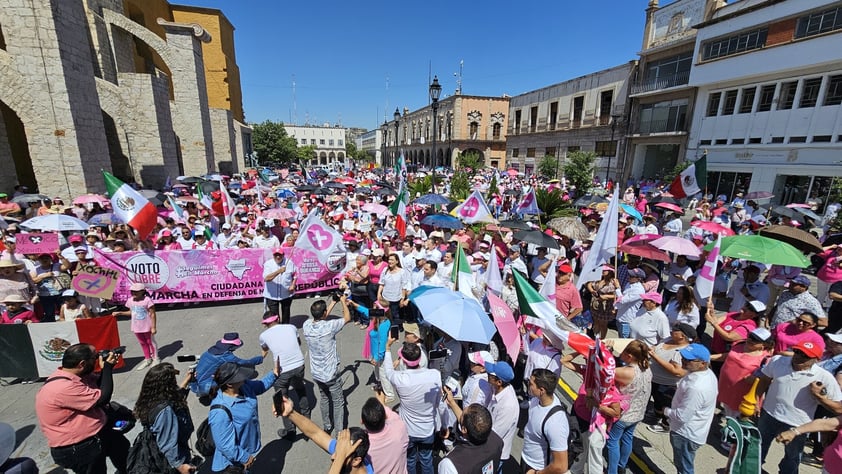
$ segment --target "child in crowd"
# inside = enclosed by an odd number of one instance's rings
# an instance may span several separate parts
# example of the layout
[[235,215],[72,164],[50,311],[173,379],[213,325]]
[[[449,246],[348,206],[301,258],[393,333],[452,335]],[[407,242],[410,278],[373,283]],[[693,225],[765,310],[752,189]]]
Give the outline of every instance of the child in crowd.
[[71,289],[67,289],[61,295],[64,301],[60,309],[59,316],[59,321],[66,321],[71,322],[77,319],[85,319],[92,318],[93,316],[87,306],[79,302],[77,291]]
[[145,286],[141,283],[133,283],[130,288],[132,298],[127,301],[124,305],[130,310],[126,311],[116,311],[112,314],[116,316],[131,316],[131,329],[137,338],[141,346],[144,356],[144,361],[139,364],[135,370],[140,371],[160,362],[157,353],[157,348],[153,337],[156,333],[156,314],[154,304],[147,294]]

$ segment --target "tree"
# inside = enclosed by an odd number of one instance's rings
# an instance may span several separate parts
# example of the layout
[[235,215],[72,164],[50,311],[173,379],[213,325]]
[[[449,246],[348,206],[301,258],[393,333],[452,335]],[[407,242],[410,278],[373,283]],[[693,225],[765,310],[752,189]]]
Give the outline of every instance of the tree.
[[566,162],[564,166],[564,174],[569,183],[575,186],[577,195],[583,195],[588,193],[593,184],[594,163],[597,155],[593,152],[575,151],[568,153]]
[[538,174],[546,179],[556,178],[558,169],[557,168],[558,163],[555,157],[551,155],[545,155],[539,162],[537,168]]
[[693,162],[685,160],[683,162],[676,164],[672,170],[666,173],[663,179],[664,183],[670,183],[674,180],[676,176],[680,175],[683,171],[693,164]]
[[451,178],[449,196],[451,200],[465,200],[471,192],[470,178],[466,172],[462,170],[456,170]]
[[296,149],[295,161],[300,164],[303,163],[307,165],[311,160],[316,158],[316,145],[306,145]]
[[297,143],[295,139],[287,135],[283,123],[278,123],[267,120],[262,123],[252,125],[252,142],[260,164],[274,164],[289,163],[295,161],[298,157]]
[[483,161],[479,153],[473,152],[461,152],[457,158],[458,168],[467,172],[472,176],[479,170],[484,167]]
[[563,192],[559,189],[554,189],[550,191],[540,188],[536,190],[536,202],[542,213],[542,219],[545,221],[556,217],[577,216],[577,210],[571,204],[571,200],[565,201],[563,198]]
[[495,172],[492,176],[486,196],[486,200],[490,202],[493,196],[499,192],[498,188],[497,173]]

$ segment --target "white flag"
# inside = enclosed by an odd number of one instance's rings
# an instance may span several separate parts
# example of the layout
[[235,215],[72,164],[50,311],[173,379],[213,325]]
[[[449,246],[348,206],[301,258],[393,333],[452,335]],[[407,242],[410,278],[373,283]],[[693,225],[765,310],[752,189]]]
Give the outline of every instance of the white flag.
[[338,251],[344,252],[345,248],[342,240],[342,236],[335,230],[323,222],[318,215],[317,210],[313,209],[308,215],[300,227],[300,237],[296,240],[294,248],[308,250],[314,253],[318,257],[321,262],[327,262],[331,254]]
[[556,259],[553,257],[544,282],[539,291],[539,293],[552,303],[555,304],[556,290]]
[[467,199],[453,210],[453,214],[460,218],[464,223],[469,224],[479,222],[495,223],[496,221],[479,191],[475,190]]
[[537,202],[534,188],[528,192],[524,195],[523,199],[518,206],[515,211],[516,213],[521,214],[528,214],[535,215],[540,214],[540,210],[537,205]]
[[490,255],[488,267],[487,266],[486,285],[487,289],[495,294],[495,295],[500,296],[502,291],[503,283],[501,273],[498,262],[498,258],[496,254],[496,249],[492,244],[490,247]]
[[602,265],[609,263],[616,255],[618,243],[618,194],[619,190],[615,189],[607,210],[601,223],[586,261],[583,265],[581,273],[577,283],[577,288],[581,289],[587,282],[600,280],[602,275],[601,270]]
[[[707,300],[712,295],[715,281],[717,265],[720,253],[721,239],[720,233],[714,246],[709,253],[705,262],[700,271],[695,284],[696,289],[700,297]],[[700,301],[699,304],[701,305],[704,303]]]

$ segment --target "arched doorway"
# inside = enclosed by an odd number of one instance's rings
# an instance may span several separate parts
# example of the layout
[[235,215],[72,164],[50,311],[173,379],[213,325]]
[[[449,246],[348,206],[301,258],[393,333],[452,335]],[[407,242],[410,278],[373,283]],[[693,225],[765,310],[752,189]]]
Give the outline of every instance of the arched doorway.
[[9,191],[17,184],[26,185],[32,193],[37,191],[37,183],[31,159],[26,131],[22,121],[15,111],[4,103],[0,101],[0,133],[0,162],[7,163],[13,166],[11,170],[4,164],[3,178],[0,178],[0,189],[4,192]]

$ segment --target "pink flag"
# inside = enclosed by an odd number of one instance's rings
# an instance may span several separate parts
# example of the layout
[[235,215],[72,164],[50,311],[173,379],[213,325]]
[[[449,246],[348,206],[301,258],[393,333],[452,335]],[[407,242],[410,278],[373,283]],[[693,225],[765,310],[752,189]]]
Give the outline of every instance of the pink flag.
[[497,296],[492,292],[488,292],[487,296],[494,323],[497,328],[506,347],[507,352],[513,361],[516,361],[519,353],[520,345],[520,336],[517,323],[514,319],[511,309]]
[[695,284],[697,290],[700,297],[704,299],[710,298],[713,292],[715,280],[718,258],[719,258],[721,243],[721,235],[720,233],[714,246],[709,253],[705,262],[700,271]]

